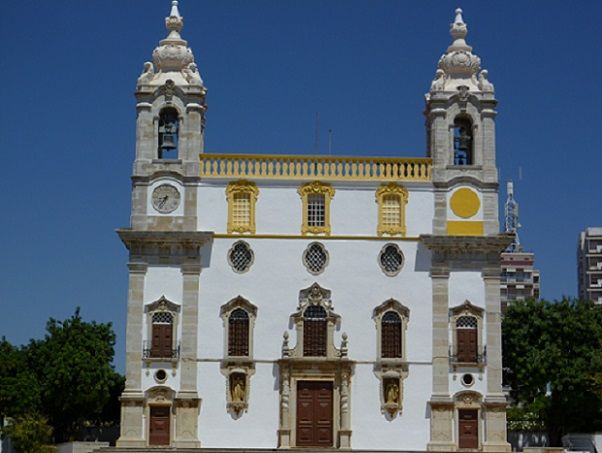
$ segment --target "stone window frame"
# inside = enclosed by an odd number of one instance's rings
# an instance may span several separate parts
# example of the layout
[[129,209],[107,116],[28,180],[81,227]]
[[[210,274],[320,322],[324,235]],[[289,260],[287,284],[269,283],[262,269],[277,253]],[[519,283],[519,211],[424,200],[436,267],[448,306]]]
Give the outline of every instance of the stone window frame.
[[[235,241],[229,249],[226,256],[228,263],[234,272],[239,274],[243,274],[249,271],[254,263],[255,254],[249,243],[243,240]],[[251,258],[249,263],[247,267],[243,270],[238,270],[235,266],[231,259],[231,254],[234,250],[235,247],[240,244],[244,245],[251,254]]]
[[[251,377],[255,372],[255,364],[253,359],[254,347],[254,327],[258,308],[248,300],[240,295],[239,295],[220,307],[220,316],[223,322],[224,339],[223,358],[220,365],[220,372],[226,379],[225,392],[226,390],[226,410],[234,420],[239,419],[248,409],[251,386]],[[248,332],[248,355],[244,356],[229,356],[229,319],[231,314],[238,309],[242,309],[247,313],[249,321]],[[232,384],[235,380],[242,380],[242,395],[236,393],[235,388]]]
[[[375,199],[378,205],[378,217],[377,236],[405,236],[407,231],[406,224],[406,209],[409,196],[408,190],[403,186],[393,182],[381,185],[377,190],[375,194]],[[385,225],[385,200],[387,196],[393,196],[398,197],[399,203],[399,225]]]
[[[143,360],[148,363],[153,362],[172,362],[174,365],[178,362],[180,354],[180,343],[178,339],[179,329],[179,322],[181,307],[178,303],[168,300],[163,294],[159,299],[149,304],[145,305],[144,309],[146,314],[147,325],[146,332],[146,339],[143,348]],[[145,352],[152,349],[152,344],[153,314],[164,312],[171,314],[173,319],[172,330],[172,351],[174,351],[171,357],[153,357]]]
[[[403,252],[397,244],[391,242],[384,244],[378,255],[377,260],[379,266],[385,275],[390,276],[388,277],[393,277],[399,274],[403,268],[405,263],[405,256]],[[384,267],[381,261],[381,258],[385,251],[388,247],[394,247],[401,256],[402,260],[401,264],[398,269],[394,272],[388,272]]]
[[[331,291],[321,287],[317,282],[309,287],[300,291],[299,300],[297,311],[290,316],[291,321],[295,327],[296,333],[296,344],[294,348],[288,348],[288,332],[285,332],[286,348],[283,347],[283,355],[285,348],[287,357],[299,358],[316,359],[316,357],[309,356],[305,356],[303,351],[304,339],[303,335],[304,327],[304,315],[305,311],[308,307],[317,305],[322,307],[326,313],[327,330],[326,347],[326,354],[325,358],[335,358],[340,356],[342,351],[334,346],[334,331],[340,324],[341,317],[333,311],[331,296]],[[344,341],[347,334],[343,334]]]
[[[331,234],[330,209],[331,202],[335,194],[335,190],[333,186],[327,183],[323,183],[319,181],[314,181],[300,186],[297,191],[302,201],[302,216],[301,235],[315,234],[322,234],[327,236]],[[324,225],[309,225],[308,213],[309,205],[309,196],[314,194],[324,195]]]
[[[329,265],[330,256],[328,251],[325,246],[325,245],[320,242],[314,241],[307,245],[302,255],[302,260],[303,264],[309,273],[315,276],[322,274]],[[312,271],[309,265],[308,266],[307,256],[310,250],[313,246],[318,246],[326,256],[324,264],[320,270],[316,272]]]
[[477,410],[478,430],[477,428],[478,438],[478,446],[476,451],[482,451],[485,431],[484,423],[482,418],[483,412],[483,398],[481,394],[473,390],[464,390],[457,393],[453,396],[454,406],[454,438],[456,448],[460,451],[475,451],[475,449],[465,448],[459,448],[460,432],[460,424],[459,411],[463,409],[473,409]]
[[[243,180],[230,182],[226,188],[226,198],[228,203],[227,234],[237,233],[244,234],[255,234],[256,230],[256,204],[259,193],[259,190],[254,182]],[[235,224],[234,220],[235,202],[235,196],[242,194],[249,195],[249,221],[245,224]]]
[[[460,368],[472,368],[476,367],[482,370],[486,365],[486,347],[483,340],[484,309],[474,305],[467,299],[463,304],[449,309],[449,319],[451,335],[450,363],[454,371]],[[457,329],[456,324],[459,318],[464,317],[476,317],[477,325],[477,362],[459,362],[457,359],[458,352]]]
[[[375,308],[372,317],[374,321],[377,335],[377,344],[376,359],[374,368],[374,372],[379,381],[379,393],[381,412],[388,420],[394,419],[397,415],[402,413],[403,408],[404,382],[408,375],[408,368],[406,340],[408,334],[406,334],[410,316],[410,310],[398,301],[392,298],[390,298]],[[400,317],[401,323],[401,358],[382,358],[382,320],[387,312],[394,312]],[[397,395],[394,399],[389,398],[392,384],[397,386]]]

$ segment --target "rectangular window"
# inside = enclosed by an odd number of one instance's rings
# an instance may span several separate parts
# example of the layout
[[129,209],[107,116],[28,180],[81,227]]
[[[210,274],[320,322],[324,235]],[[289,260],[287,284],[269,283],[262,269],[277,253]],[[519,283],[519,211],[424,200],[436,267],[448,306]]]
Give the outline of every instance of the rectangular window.
[[400,199],[399,195],[393,194],[391,195],[386,195],[383,197],[382,214],[382,221],[384,227],[401,227],[401,206]]
[[249,226],[251,222],[251,193],[235,193],[233,199],[233,216],[232,221],[234,226]]
[[327,323],[325,319],[305,319],[303,329],[303,346],[304,356],[315,357],[325,357],[327,354]]
[[382,329],[381,348],[382,358],[402,358],[401,341],[401,322],[393,323],[383,322]]
[[325,213],[326,209],[325,204],[325,195],[321,194],[308,194],[307,214],[308,224],[311,227],[321,227],[325,226]]

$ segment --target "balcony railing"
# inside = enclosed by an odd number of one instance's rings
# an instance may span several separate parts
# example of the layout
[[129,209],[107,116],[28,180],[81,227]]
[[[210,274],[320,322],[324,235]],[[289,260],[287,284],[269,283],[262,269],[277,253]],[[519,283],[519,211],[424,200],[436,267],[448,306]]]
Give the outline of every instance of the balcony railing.
[[486,365],[487,361],[487,351],[485,345],[481,354],[477,354],[475,360],[461,360],[464,358],[459,358],[457,354],[453,355],[450,347],[449,354],[450,365],[460,366],[458,365],[465,366],[481,366]]
[[180,355],[180,344],[178,343],[175,348],[167,351],[159,351],[159,353],[155,353],[158,351],[153,351],[150,342],[145,341],[143,345],[142,357],[143,359],[168,360],[175,360],[179,359]]
[[319,156],[271,155],[233,154],[200,154],[200,177],[209,178],[287,179],[298,180],[354,180],[377,181],[430,181],[432,162],[431,158],[387,158]]

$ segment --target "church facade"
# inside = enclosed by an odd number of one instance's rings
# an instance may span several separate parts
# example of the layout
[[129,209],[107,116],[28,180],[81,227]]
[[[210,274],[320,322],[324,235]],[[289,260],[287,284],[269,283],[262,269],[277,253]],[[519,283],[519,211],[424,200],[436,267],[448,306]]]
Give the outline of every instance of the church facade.
[[126,351],[126,387],[121,397],[122,413],[119,447],[312,448],[455,451],[510,451],[506,438],[505,398],[501,389],[500,253],[511,240],[498,232],[498,178],[495,160],[495,98],[493,85],[465,40],[467,29],[459,9],[451,26],[452,43],[441,58],[426,101],[427,155],[423,158],[402,158],[208,154],[204,152],[206,90],[190,48],[180,34],[184,23],[175,0],[166,23],[168,35],[153,52],[153,62],[147,62],[136,86],[137,138],[133,172],[131,226],[117,231],[129,252],[129,280]]

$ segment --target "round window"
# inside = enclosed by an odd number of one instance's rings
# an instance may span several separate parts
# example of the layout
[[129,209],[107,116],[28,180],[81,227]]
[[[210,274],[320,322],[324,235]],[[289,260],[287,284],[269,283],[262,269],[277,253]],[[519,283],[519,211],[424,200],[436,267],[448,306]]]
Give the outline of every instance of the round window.
[[250,268],[253,263],[254,259],[254,255],[248,243],[241,241],[237,241],[228,252],[228,261],[233,270],[238,273],[244,273]]
[[323,244],[315,242],[309,245],[306,249],[303,254],[303,262],[308,271],[313,275],[317,275],[323,272],[328,263],[329,258],[328,253],[325,248]]
[[378,258],[379,264],[384,273],[389,276],[394,276],[398,274],[403,266],[404,260],[403,254],[396,244],[386,244],[382,249],[380,253]]
[[468,387],[469,386],[473,385],[474,381],[474,378],[472,374],[468,373],[466,374],[464,374],[461,379],[463,385]]
[[167,378],[167,374],[165,370],[161,369],[160,369],[156,371],[154,376],[156,381],[160,383],[164,382]]

